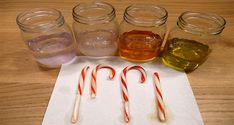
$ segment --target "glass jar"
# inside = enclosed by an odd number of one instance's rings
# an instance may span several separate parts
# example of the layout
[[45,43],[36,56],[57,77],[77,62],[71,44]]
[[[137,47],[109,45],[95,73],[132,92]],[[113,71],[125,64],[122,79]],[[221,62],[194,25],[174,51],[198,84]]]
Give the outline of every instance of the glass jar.
[[17,17],[16,21],[18,25],[21,30],[21,34],[24,41],[30,50],[30,51],[35,58],[36,61],[42,66],[50,68],[54,68],[59,67],[64,63],[68,62],[76,56],[76,47],[72,33],[70,29],[66,23],[65,24],[64,18],[61,13],[61,12],[55,9],[45,8],[36,8],[19,14]]
[[180,15],[178,19],[177,24],[174,29],[172,29],[170,33],[162,55],[162,62],[166,65],[175,69],[187,72],[190,72],[194,70],[206,60],[212,49],[212,47],[219,39],[219,35],[223,30],[225,27],[226,22],[224,18],[215,14],[196,12],[185,12]]
[[73,20],[74,18],[73,26],[73,30],[75,34],[76,40],[78,44],[78,48],[81,54],[83,55],[95,57],[102,57],[116,55],[118,46],[118,24],[115,18],[116,17],[115,10],[113,6],[107,3],[101,2],[95,2],[93,3],[83,3],[79,4],[73,8]]
[[168,15],[167,11],[163,8],[155,5],[143,4],[133,4],[133,5],[126,7],[124,15],[123,20],[120,25],[119,49],[119,53],[120,57],[121,57],[128,60],[136,62],[144,62],[152,60],[158,56],[159,56],[160,50],[164,37],[166,30],[166,23]]

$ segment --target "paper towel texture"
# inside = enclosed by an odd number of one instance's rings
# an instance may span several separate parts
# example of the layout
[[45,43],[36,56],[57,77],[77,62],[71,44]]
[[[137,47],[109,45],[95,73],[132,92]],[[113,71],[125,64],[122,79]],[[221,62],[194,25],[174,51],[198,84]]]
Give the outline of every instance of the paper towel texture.
[[[78,121],[75,125],[204,125],[195,99],[188,80],[186,74],[181,72],[176,71],[165,66],[156,61],[154,62],[137,64],[122,60],[118,57],[112,57],[105,59],[99,59],[99,60],[86,57],[77,57],[69,63],[63,65],[60,71],[44,117],[42,125],[73,125],[70,121],[77,91],[77,85],[80,74],[80,72],[84,66],[89,65],[90,69],[87,73],[83,95],[81,99],[80,109]],[[139,80],[140,78],[140,73],[136,70],[132,70],[127,73],[127,80],[129,96],[130,114],[130,123],[124,123],[123,106],[123,102],[121,88],[120,74],[123,68],[132,65],[140,65],[147,71],[147,78],[145,84],[140,84]],[[162,124],[158,119],[157,115],[155,91],[152,77],[154,72],[158,72],[160,77],[163,96],[168,114],[168,121]],[[108,78],[110,71],[107,69],[100,69],[97,74],[97,95],[96,99],[91,99],[90,95],[91,71],[98,64],[107,64],[113,66],[116,71],[116,75],[113,80],[109,80]]]

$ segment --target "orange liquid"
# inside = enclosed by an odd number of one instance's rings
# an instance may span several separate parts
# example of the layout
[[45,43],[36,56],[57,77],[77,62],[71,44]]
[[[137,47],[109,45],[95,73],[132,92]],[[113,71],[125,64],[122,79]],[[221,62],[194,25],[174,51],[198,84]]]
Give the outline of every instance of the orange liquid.
[[133,31],[123,33],[120,37],[119,42],[119,53],[120,57],[121,57],[128,60],[136,62],[144,62],[152,60],[157,56],[158,56],[160,52],[160,48],[162,44],[162,40],[160,36],[158,34],[154,34],[154,33],[150,31],[146,31],[132,30]]

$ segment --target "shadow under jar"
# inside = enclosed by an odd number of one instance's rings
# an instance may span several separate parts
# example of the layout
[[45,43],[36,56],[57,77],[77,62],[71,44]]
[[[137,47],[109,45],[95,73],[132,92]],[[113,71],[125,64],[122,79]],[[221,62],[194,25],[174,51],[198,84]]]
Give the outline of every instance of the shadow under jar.
[[26,11],[18,15],[16,21],[18,25],[21,30],[21,34],[23,39],[25,43],[28,47],[35,58],[35,59],[39,64],[41,66],[49,68],[56,68],[61,66],[62,64],[67,62],[73,59],[76,55],[76,47],[71,30],[65,22],[61,12],[55,9],[45,8],[35,8],[37,9],[32,9],[28,11]]
[[119,49],[119,56],[127,60],[135,62],[146,62],[155,59],[158,55],[159,57],[160,50],[166,30],[166,23],[168,15],[167,11],[163,8],[155,5],[143,4],[133,4],[125,9],[123,20],[120,25]]
[[118,24],[115,18],[116,17],[115,12],[115,10],[113,6],[107,3],[101,2],[96,2],[92,3],[83,3],[79,4],[73,8],[73,20],[74,18],[73,26],[73,30],[75,34],[76,40],[78,44],[78,48],[81,54],[84,55],[94,57],[103,57],[116,55],[118,47]]
[[162,56],[162,62],[166,65],[180,71],[190,72],[194,70],[205,61],[212,50],[212,46],[218,41],[219,41],[219,35],[223,30],[225,27],[226,22],[224,18],[215,14],[196,12],[183,12],[178,19],[177,24],[171,31],[168,38],[167,42],[166,42]]

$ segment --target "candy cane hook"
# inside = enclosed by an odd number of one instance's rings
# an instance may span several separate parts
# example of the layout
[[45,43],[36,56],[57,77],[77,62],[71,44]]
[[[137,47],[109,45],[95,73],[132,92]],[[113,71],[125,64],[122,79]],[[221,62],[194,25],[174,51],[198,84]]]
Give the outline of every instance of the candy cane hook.
[[116,73],[115,69],[112,67],[108,65],[104,65],[100,64],[98,65],[92,70],[91,79],[91,89],[90,87],[91,91],[90,89],[91,93],[91,97],[94,98],[96,97],[96,93],[97,89],[96,84],[97,86],[97,80],[96,82],[97,78],[97,71],[102,68],[107,68],[111,70],[111,72],[109,76],[109,78],[110,80],[114,78]]
[[130,120],[129,105],[129,101],[128,90],[127,86],[126,77],[127,71],[134,69],[138,70],[139,72],[140,70],[141,76],[140,82],[143,83],[144,83],[144,82],[146,78],[146,73],[144,69],[140,66],[132,66],[130,67],[125,67],[122,72],[121,75],[122,94],[124,103],[124,116],[125,122],[129,122]]

